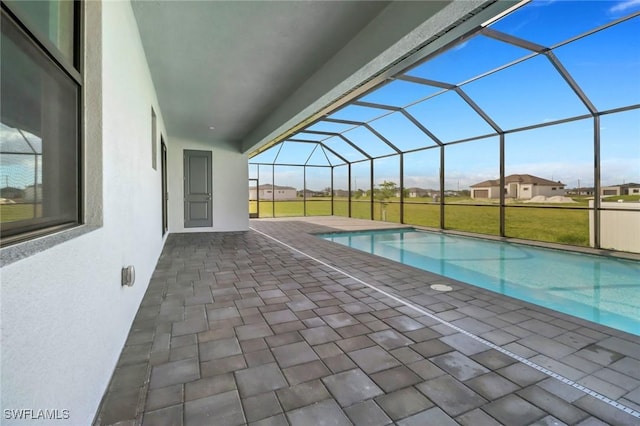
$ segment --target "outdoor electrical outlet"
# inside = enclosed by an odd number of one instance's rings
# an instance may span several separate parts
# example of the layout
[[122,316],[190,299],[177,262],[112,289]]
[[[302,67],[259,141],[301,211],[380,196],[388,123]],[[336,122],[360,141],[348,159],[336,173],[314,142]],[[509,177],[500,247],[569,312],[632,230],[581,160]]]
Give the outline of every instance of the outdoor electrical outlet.
[[121,285],[124,286],[132,287],[135,281],[135,269],[133,265],[128,265],[130,266],[124,267],[122,268],[121,275]]

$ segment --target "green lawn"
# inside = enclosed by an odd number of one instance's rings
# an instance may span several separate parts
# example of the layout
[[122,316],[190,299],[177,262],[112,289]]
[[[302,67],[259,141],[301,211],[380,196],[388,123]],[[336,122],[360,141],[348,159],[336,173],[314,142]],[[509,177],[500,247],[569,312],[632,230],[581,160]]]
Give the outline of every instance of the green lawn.
[[[583,246],[589,246],[589,231],[587,199],[575,203],[554,206],[578,207],[578,209],[567,209],[535,208],[536,204],[514,203],[507,206],[505,223],[506,235],[510,237]],[[445,202],[445,229],[457,230],[492,235],[499,235],[500,231],[499,225],[500,211],[498,204],[492,201],[477,205],[477,200],[459,197],[446,197]],[[404,204],[404,220],[405,224],[440,228],[440,204],[419,204],[420,199],[411,198]],[[275,204],[276,217],[304,216],[304,204],[302,200],[278,201]],[[331,198],[315,198],[307,201],[307,215],[331,215]],[[357,218],[371,219],[371,204],[368,199],[352,200],[351,211],[352,217]],[[384,215],[387,222],[400,223],[400,203],[392,201],[386,205]],[[335,198],[334,203],[334,216],[348,216],[348,202],[346,198]],[[260,217],[273,217],[273,203],[269,201],[260,201]],[[383,208],[382,203],[374,202],[374,220],[382,220]],[[431,202],[431,199],[422,199],[422,202]]]
[[35,217],[40,216],[42,212],[41,204],[38,204],[36,208],[36,216],[34,216],[34,204],[0,204],[0,220],[2,223],[19,221],[20,220],[31,219]]

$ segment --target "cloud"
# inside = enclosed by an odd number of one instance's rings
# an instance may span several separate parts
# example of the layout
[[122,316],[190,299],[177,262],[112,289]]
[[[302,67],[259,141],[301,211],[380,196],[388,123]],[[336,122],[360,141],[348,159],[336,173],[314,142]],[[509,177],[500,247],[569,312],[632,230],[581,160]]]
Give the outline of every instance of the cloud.
[[625,0],[609,8],[609,13],[613,14],[617,14],[622,12],[626,12],[628,10],[636,7],[640,7],[640,0]]

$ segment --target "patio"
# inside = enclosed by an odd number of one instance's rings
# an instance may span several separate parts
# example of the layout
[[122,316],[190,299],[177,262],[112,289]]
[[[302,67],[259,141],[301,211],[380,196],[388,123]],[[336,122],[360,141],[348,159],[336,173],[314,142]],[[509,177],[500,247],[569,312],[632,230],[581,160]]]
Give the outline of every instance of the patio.
[[[391,226],[385,223],[335,217],[253,220],[249,232],[170,234],[131,330],[95,424],[192,425],[337,425],[341,424],[462,425],[638,424],[640,407],[640,338],[623,333],[321,240],[309,233]],[[455,290],[445,293],[432,290],[430,284],[448,282]],[[505,353],[516,354],[535,364],[537,370]],[[492,348],[469,335],[491,342],[501,349]],[[592,396],[577,388],[580,384],[592,392]]]

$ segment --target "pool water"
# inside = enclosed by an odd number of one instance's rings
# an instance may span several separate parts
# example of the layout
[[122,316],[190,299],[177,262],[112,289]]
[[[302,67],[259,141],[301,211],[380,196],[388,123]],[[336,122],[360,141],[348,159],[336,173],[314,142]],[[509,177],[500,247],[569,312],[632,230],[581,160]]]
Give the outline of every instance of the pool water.
[[640,336],[640,262],[636,261],[557,250],[540,248],[531,246],[408,229],[363,232],[320,234],[322,238],[496,292]]

